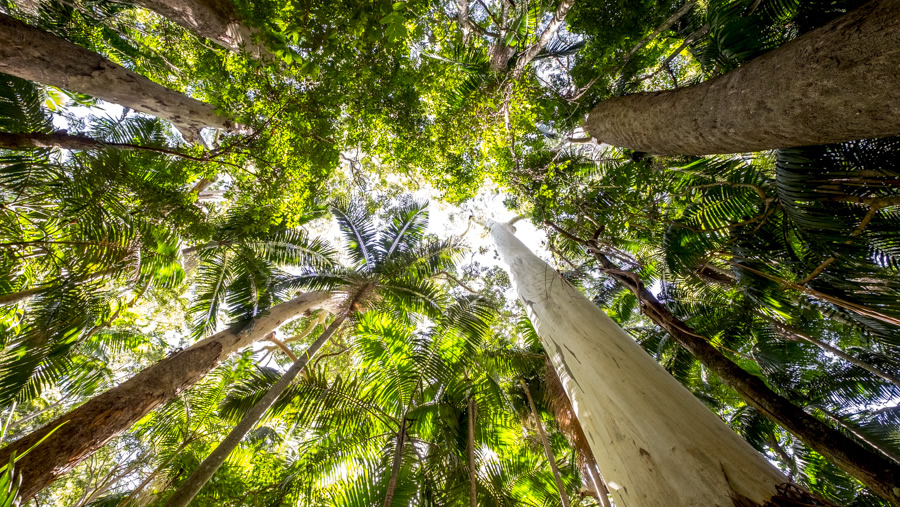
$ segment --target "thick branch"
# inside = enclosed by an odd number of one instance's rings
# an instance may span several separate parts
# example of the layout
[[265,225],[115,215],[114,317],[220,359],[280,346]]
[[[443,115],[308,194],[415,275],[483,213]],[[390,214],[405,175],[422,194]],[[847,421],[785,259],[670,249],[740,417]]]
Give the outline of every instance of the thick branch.
[[547,45],[556,34],[558,30],[564,21],[569,11],[575,5],[575,0],[562,0],[553,15],[553,17],[536,43],[532,44],[518,60],[514,72],[514,76],[521,75],[525,68]]

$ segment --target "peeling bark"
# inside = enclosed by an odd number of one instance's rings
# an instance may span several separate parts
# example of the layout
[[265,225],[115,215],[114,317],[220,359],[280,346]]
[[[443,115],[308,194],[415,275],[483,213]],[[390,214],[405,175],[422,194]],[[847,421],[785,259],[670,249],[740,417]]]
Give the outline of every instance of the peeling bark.
[[49,33],[28,25],[10,16],[0,13],[0,71],[25,79],[82,93],[153,115],[171,122],[189,139],[195,139],[203,127],[232,128],[231,121],[217,114],[214,107],[158,84],[149,79],[112,62],[100,55]]
[[217,365],[239,350],[262,338],[285,323],[328,303],[331,294],[325,292],[310,292],[271,308],[266,314],[254,320],[243,329],[226,329],[196,343],[191,347],[166,358],[142,371],[127,381],[93,398],[86,403],[0,450],[0,459],[8,462],[13,451],[20,455],[57,427],[55,432],[35,450],[17,461],[16,470],[22,479],[21,498],[26,500],[77,465],[116,436],[127,430],[136,422],[159,406],[175,398],[179,393],[195,384]]
[[601,142],[617,146],[660,155],[697,155],[749,152],[890,136],[900,134],[900,89],[895,85],[900,64],[900,0],[876,0],[747,63],[738,69],[700,84],[669,91],[633,94],[604,101],[593,109],[585,124],[585,130]]

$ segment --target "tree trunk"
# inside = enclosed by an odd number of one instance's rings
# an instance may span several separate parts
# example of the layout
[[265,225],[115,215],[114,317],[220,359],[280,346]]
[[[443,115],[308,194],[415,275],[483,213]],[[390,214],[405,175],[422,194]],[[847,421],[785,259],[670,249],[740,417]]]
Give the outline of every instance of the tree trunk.
[[645,288],[636,275],[622,271],[600,252],[591,251],[605,272],[619,283],[636,293],[644,314],[667,332],[705,366],[715,373],[724,383],[736,391],[744,401],[758,410],[764,415],[786,429],[808,446],[886,499],[895,504],[900,504],[900,488],[894,487],[900,483],[900,465],[861,445],[807,413],[768,387],[762,380],[746,371],[726,357],[717,349],[685,323],[676,317]]
[[550,465],[563,507],[569,507],[570,503],[564,484],[561,479],[555,457],[544,429],[541,420],[528,387],[524,380],[520,379],[520,382],[525,392],[528,403],[533,417],[534,417],[538,431],[545,453]]
[[70,412],[0,450],[0,459],[7,463],[12,452],[20,455],[55,428],[59,428],[34,451],[17,461],[16,468],[22,479],[21,494],[23,499],[29,498],[106,444],[111,439],[130,428],[133,424],[159,406],[171,400],[184,390],[198,382],[212,369],[235,352],[263,338],[272,331],[307,312],[325,305],[331,297],[328,292],[310,292],[271,308],[266,314],[255,319],[243,329],[227,329],[198,342],[189,348],[174,354],[145,369],[124,383],[97,396]]
[[658,155],[697,155],[748,152],[889,136],[900,134],[900,88],[893,86],[900,66],[900,0],[874,0],[868,4],[751,61],[729,73],[697,85],[670,91],[634,94],[604,101],[593,109],[585,124],[585,130],[601,142]]
[[590,480],[597,498],[604,507],[612,507],[608,499],[609,491],[598,472],[597,463],[586,437],[560,379],[549,358],[545,356],[545,383],[548,401],[560,431],[566,436],[573,447],[580,456],[584,471]]
[[203,127],[231,128],[232,124],[229,120],[217,114],[214,107],[167,88],[112,62],[100,55],[49,33],[30,26],[10,16],[0,13],[0,71],[25,79],[82,93],[153,115],[171,122],[188,138],[195,138]]
[[477,507],[477,482],[475,464],[475,416],[477,408],[476,402],[474,397],[470,395],[467,412],[468,420],[468,437],[467,442],[468,466],[470,507]]
[[203,156],[196,156],[166,148],[127,143],[108,142],[79,134],[68,134],[66,130],[59,130],[48,134],[39,132],[13,133],[0,132],[0,148],[12,150],[23,150],[35,148],[58,148],[76,151],[89,151],[114,148],[112,149],[135,151],[146,151],[201,162],[209,162],[209,155]]
[[308,348],[305,352],[265,394],[251,408],[240,421],[213,451],[184,482],[167,501],[166,507],[187,507],[196,495],[212,477],[240,442],[259,422],[267,411],[284,392],[300,372],[306,367],[307,363],[330,338],[346,319],[352,310],[348,309],[341,313],[332,323]]
[[397,444],[395,449],[395,453],[393,457],[392,468],[387,491],[385,496],[384,507],[392,507],[395,493],[400,471],[402,467],[402,454],[406,439],[407,423],[406,414],[404,414],[398,434],[397,439]]
[[111,144],[83,135],[75,135],[69,134],[65,131],[58,131],[51,133],[32,132],[26,133],[12,133],[0,132],[0,148],[11,150],[22,150],[36,148],[52,148],[57,147],[63,149],[85,151],[103,149],[109,147],[117,147],[121,149],[140,149],[135,145],[123,145],[115,143]]
[[786,478],[673,378],[603,312],[548,265],[533,254],[503,225],[490,222],[489,226],[501,257],[508,265],[517,290],[562,382],[617,504],[647,507],[680,505],[733,506],[739,498],[746,505],[763,505],[778,494],[777,486],[786,483]]
[[155,12],[188,30],[210,40],[218,45],[238,53],[242,48],[255,57],[273,55],[262,45],[254,42],[254,36],[259,36],[260,30],[243,24],[237,11],[232,3],[228,0],[133,0],[132,4]]

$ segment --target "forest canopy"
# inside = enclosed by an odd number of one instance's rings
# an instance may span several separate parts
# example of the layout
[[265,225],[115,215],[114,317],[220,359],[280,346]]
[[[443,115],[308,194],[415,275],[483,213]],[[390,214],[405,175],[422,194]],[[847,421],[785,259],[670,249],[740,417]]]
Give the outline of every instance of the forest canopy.
[[0,505],[71,506],[507,506],[900,506],[900,2],[893,0],[288,0],[0,0]]

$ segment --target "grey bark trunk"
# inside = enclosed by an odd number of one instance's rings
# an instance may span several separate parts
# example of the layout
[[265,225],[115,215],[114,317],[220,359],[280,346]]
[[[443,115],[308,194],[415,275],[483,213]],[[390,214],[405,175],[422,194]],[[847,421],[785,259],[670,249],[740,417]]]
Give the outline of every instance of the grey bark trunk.
[[228,0],[133,0],[133,4],[155,12],[188,30],[234,52],[239,52],[242,48],[255,57],[273,55],[262,45],[254,42],[254,37],[258,38],[260,31],[241,22],[239,14],[232,3]]
[[268,313],[256,319],[243,330],[228,329],[201,340],[189,348],[168,357],[142,371],[124,383],[97,396],[75,409],[0,450],[0,459],[7,463],[12,452],[20,455],[54,429],[59,428],[34,451],[17,461],[16,468],[22,478],[21,499],[26,500],[77,465],[116,436],[130,428],[133,424],[159,406],[171,400],[181,392],[201,380],[209,371],[238,350],[263,338],[272,331],[307,312],[327,304],[331,295],[326,292],[311,292],[271,308]]
[[108,60],[100,55],[49,33],[30,26],[10,16],[0,13],[0,71],[25,79],[82,93],[153,115],[171,122],[188,138],[196,138],[202,127],[231,128],[232,124],[229,120],[217,114],[214,107],[167,88]]
[[900,88],[894,86],[900,66],[900,0],[876,0],[751,61],[734,71],[700,84],[671,91],[633,94],[604,101],[593,109],[585,124],[585,130],[602,143],[662,155],[697,155],[748,152],[889,136],[900,134]]
[[520,379],[520,382],[525,392],[528,403],[533,417],[535,421],[544,451],[550,465],[554,480],[558,489],[561,501],[563,507],[569,507],[570,503],[564,484],[561,479],[555,457],[544,429],[541,420],[528,387],[524,380]]
[[216,448],[198,467],[175,492],[166,503],[166,507],[187,507],[196,495],[211,478],[241,441],[259,422],[265,413],[289,386],[294,379],[306,366],[308,362],[329,339],[347,318],[349,309],[337,317],[327,329],[309,346],[307,350],[264,395],[260,398]]
[[778,487],[787,482],[786,478],[644,352],[637,343],[579,291],[566,282],[556,271],[529,251],[503,224],[489,224],[501,258],[509,267],[515,287],[563,384],[596,459],[618,505],[650,507],[680,505],[733,506],[739,498],[743,505],[764,505],[779,494]]

